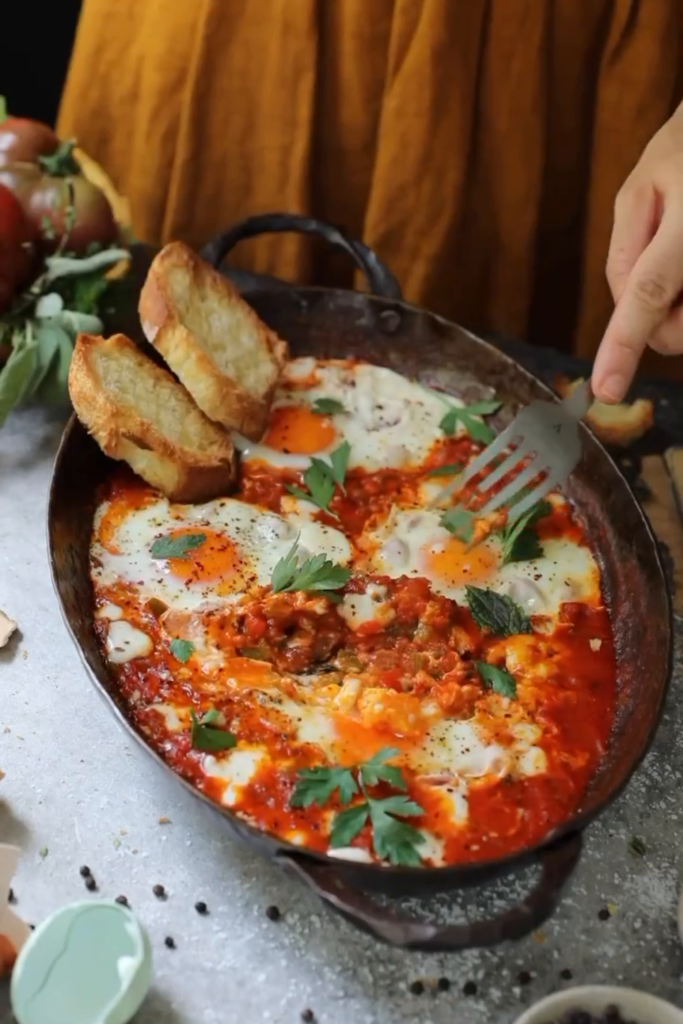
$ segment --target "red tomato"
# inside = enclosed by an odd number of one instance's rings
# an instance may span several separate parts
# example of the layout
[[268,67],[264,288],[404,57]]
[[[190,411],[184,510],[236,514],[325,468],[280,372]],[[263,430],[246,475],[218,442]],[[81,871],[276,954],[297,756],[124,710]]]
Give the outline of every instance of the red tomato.
[[61,175],[49,173],[36,164],[23,162],[0,167],[0,183],[8,187],[18,198],[28,218],[41,238],[46,251],[51,252],[57,248],[64,235],[69,234],[64,250],[80,256],[85,253],[91,243],[96,242],[105,247],[118,239],[118,228],[108,200],[100,190],[78,172]]
[[7,308],[16,292],[29,278],[33,260],[33,243],[35,235],[17,198],[5,187],[0,184],[0,312]]
[[38,157],[54,153],[59,145],[59,139],[53,130],[46,124],[26,118],[6,117],[0,120],[0,167],[11,163],[26,161],[35,162]]

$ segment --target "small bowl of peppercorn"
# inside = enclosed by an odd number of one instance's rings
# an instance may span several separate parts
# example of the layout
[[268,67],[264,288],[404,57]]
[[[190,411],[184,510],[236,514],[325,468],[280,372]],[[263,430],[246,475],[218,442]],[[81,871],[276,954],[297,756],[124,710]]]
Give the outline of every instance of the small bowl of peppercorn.
[[515,1024],[683,1024],[683,1011],[672,1004],[647,993],[624,987],[594,985],[570,988],[547,997],[535,1004],[517,1019]]

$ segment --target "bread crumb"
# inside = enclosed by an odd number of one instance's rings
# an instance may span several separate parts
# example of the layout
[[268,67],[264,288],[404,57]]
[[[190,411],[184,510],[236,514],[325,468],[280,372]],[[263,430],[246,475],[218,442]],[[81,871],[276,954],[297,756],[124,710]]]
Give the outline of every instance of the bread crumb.
[[599,638],[593,638],[589,640],[589,644],[592,651],[600,651],[602,644],[602,640]]
[[171,823],[171,819],[169,817],[165,816],[160,816],[158,819],[158,823],[161,825],[169,824]]
[[[624,403],[611,404],[594,402],[585,419],[599,440],[606,445],[624,448],[629,446],[645,434],[654,424],[654,405],[649,399],[639,399],[630,404]],[[555,389],[562,399],[569,397],[577,387],[584,383],[583,377],[573,381],[565,376],[558,375],[554,382]]]
[[4,612],[0,610],[0,648],[5,647],[16,630],[17,630],[18,626],[17,622],[7,616]]

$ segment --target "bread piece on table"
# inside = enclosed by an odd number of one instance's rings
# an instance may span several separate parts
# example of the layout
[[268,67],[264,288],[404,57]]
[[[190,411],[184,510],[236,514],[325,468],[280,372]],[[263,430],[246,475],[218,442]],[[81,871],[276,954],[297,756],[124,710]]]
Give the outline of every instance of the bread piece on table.
[[108,456],[127,462],[136,473],[172,500],[184,502],[204,501],[228,493],[235,476],[235,452],[229,436],[199,410],[182,386],[164,369],[157,366],[126,336],[118,334],[109,338],[80,334],[75,345],[69,376],[69,393],[78,418]]
[[[595,402],[585,418],[600,441],[609,446],[627,447],[645,434],[654,425],[654,416],[653,403],[647,399],[639,399],[631,404],[624,403],[614,404]],[[563,375],[555,379],[555,388],[562,398],[567,398],[583,381],[583,377],[573,381]]]
[[264,434],[275,385],[288,355],[288,345],[262,322],[228,279],[214,269],[183,243],[171,242],[153,260],[142,290],[138,307],[144,333],[192,396],[199,407],[209,418],[256,440]]

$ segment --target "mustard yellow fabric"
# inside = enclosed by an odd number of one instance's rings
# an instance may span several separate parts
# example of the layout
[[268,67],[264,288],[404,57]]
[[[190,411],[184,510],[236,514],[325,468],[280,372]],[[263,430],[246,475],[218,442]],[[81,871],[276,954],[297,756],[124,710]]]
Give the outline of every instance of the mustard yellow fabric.
[[[492,329],[591,356],[612,309],[604,275],[614,196],[646,144],[683,96],[683,3],[679,0],[85,0],[59,121],[60,133],[75,136],[131,201],[137,236],[156,243],[179,237],[198,244],[241,217],[269,210],[305,211],[333,221],[373,246],[399,277],[408,298],[478,330]],[[354,274],[343,258],[295,236],[272,236],[242,244],[233,258],[239,265],[303,281],[351,286]]]

